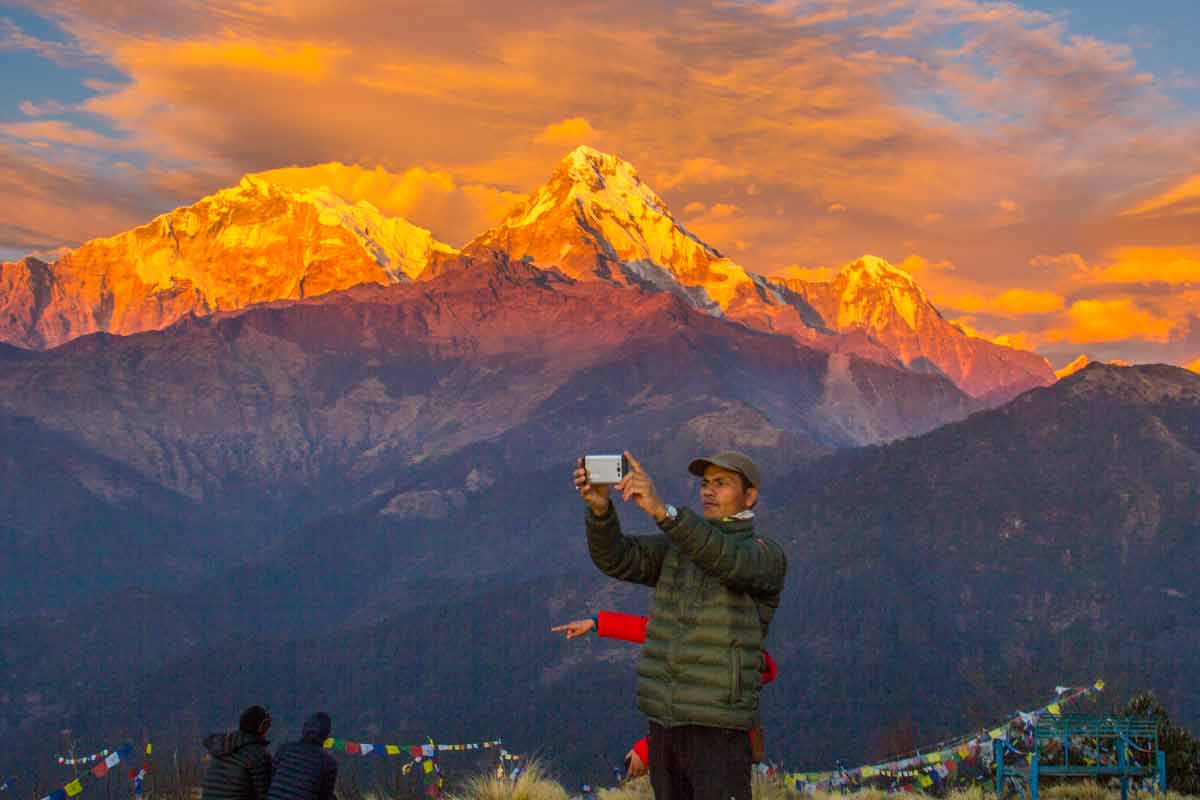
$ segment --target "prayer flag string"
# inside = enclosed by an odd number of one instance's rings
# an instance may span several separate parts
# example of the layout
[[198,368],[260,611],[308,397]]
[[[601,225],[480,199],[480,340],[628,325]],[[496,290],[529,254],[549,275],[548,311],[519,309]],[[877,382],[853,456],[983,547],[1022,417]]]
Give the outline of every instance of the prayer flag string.
[[127,744],[109,753],[83,776],[76,778],[42,798],[42,800],[64,800],[75,797],[83,792],[84,788],[82,777],[89,775],[96,780],[103,779],[115,767],[124,760],[128,760],[133,754],[133,745]]
[[933,746],[923,753],[919,750],[912,756],[853,768],[811,773],[788,773],[784,775],[785,785],[809,793],[819,788],[831,792],[875,777],[903,781],[915,781],[923,788],[930,788],[936,780],[944,779],[957,771],[959,763],[980,759],[987,762],[992,757],[991,741],[1002,739],[1009,740],[1012,727],[1020,727],[1023,736],[1031,735],[1040,717],[1046,714],[1060,716],[1064,705],[1104,689],[1104,682],[1098,679],[1092,686],[1075,688],[1063,686],[1056,687],[1056,696],[1053,701],[1032,712],[1018,712],[1005,723],[977,734],[966,735]]

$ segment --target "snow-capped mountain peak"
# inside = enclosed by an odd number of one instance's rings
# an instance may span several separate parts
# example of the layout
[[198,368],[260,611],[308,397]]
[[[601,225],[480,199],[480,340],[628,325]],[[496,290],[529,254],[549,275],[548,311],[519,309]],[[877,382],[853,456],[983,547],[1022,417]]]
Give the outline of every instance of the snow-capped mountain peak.
[[871,329],[887,326],[896,314],[909,328],[916,330],[920,325],[920,316],[926,313],[937,313],[911,275],[877,256],[866,255],[842,268],[833,284],[840,299],[837,315],[837,328],[842,329],[858,325]]
[[530,256],[543,267],[555,267],[579,280],[603,279],[651,286],[678,294],[697,306],[719,314],[757,282],[748,272],[699,239],[675,219],[664,200],[639,177],[634,166],[618,157],[581,145],[561,160],[549,180],[509,213],[499,225],[476,238],[466,249],[485,247],[501,249],[517,257]]
[[278,184],[259,174],[248,174],[236,184],[154,218],[146,224],[114,236],[89,241],[46,267],[53,292],[34,291],[41,275],[32,265],[10,270],[14,288],[9,299],[0,294],[0,308],[20,308],[4,331],[6,340],[28,347],[50,347],[84,334],[99,331],[122,334],[162,327],[190,313],[207,314],[274,300],[304,298],[368,282],[382,284],[410,281],[421,275],[435,255],[456,252],[427,231],[399,217],[387,217],[369,202],[351,203],[324,186],[300,187]]
[[256,204],[279,202],[311,206],[317,213],[317,220],[321,226],[344,228],[393,281],[414,280],[423,272],[434,253],[455,253],[455,249],[435,239],[430,231],[399,217],[387,217],[366,199],[352,204],[324,185],[313,188],[295,188],[274,183],[263,175],[250,173],[244,176],[238,184],[201,200],[215,210],[233,210]]

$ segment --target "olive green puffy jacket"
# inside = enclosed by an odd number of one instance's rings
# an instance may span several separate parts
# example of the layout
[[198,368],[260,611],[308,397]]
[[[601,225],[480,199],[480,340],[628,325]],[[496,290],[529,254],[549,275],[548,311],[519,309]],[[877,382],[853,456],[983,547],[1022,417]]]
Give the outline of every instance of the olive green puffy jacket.
[[753,519],[706,520],[684,507],[674,522],[664,521],[661,536],[623,536],[615,510],[611,509],[602,519],[587,511],[587,535],[590,554],[595,565],[608,576],[654,587],[646,639],[638,666],[637,705],[652,721],[667,727],[690,725],[749,730],[756,722],[763,661],[762,650],[770,620],[779,604],[787,563],[779,544],[754,534]]

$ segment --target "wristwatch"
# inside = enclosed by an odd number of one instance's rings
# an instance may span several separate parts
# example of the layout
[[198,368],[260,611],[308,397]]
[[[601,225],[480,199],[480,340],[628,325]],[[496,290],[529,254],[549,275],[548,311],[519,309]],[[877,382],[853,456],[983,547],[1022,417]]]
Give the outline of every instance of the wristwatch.
[[665,516],[662,522],[673,522],[677,520],[678,516],[678,509],[674,506],[670,504],[666,504],[665,509]]

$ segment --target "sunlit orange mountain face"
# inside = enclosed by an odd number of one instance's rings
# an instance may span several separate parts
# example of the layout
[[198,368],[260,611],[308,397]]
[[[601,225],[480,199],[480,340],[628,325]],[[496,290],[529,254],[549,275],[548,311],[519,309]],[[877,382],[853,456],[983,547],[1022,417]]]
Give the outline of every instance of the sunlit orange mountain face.
[[945,320],[908,273],[869,255],[849,264],[829,283],[767,278],[745,269],[681,226],[665,203],[627,161],[582,146],[566,156],[548,180],[502,220],[458,251],[404,219],[384,215],[368,202],[350,203],[326,188],[301,188],[271,181],[269,173],[247,176],[238,184],[125,233],[87,243],[50,264],[31,258],[0,267],[0,340],[22,348],[47,349],[92,332],[127,334],[161,328],[187,315],[239,310],[258,303],[309,298],[364,283],[389,284],[438,280],[448,265],[485,253],[500,252],[576,282],[638,287],[648,296],[666,291],[703,313],[790,338],[817,351],[857,357],[908,370],[944,375],[968,395],[985,403],[1001,402],[1026,389],[1054,381],[1054,372],[1042,357],[969,336]]

